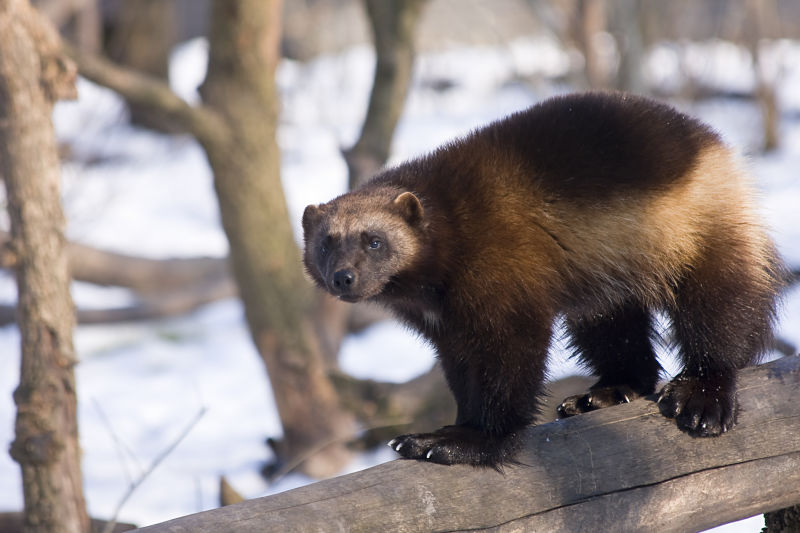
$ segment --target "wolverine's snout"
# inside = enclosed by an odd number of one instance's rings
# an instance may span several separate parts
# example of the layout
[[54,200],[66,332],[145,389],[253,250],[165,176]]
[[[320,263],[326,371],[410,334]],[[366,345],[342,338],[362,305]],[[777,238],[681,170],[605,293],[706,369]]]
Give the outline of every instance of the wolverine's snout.
[[341,293],[349,292],[356,282],[356,276],[354,272],[348,269],[337,270],[333,275],[332,285],[334,289]]
[[335,271],[328,283],[329,291],[334,295],[345,301],[356,301],[360,299],[360,296],[357,292],[357,284],[358,278],[356,272],[350,269],[346,268]]

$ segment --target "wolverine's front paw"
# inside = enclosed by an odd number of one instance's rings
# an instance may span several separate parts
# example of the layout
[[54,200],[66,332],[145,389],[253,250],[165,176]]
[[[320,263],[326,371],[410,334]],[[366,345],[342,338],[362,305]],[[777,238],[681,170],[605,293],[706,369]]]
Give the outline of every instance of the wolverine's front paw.
[[405,458],[423,460],[446,465],[459,464],[470,464],[476,466],[488,466],[496,468],[510,460],[517,447],[517,437],[513,434],[503,437],[491,437],[476,429],[465,426],[447,426],[431,433],[402,435],[389,442],[389,446]]
[[452,464],[460,462],[456,459],[463,454],[458,448],[457,442],[446,442],[446,439],[436,433],[423,433],[421,434],[412,434],[402,435],[397,437],[388,443],[397,453],[406,458],[425,460],[442,464]]
[[571,396],[565,399],[557,408],[557,414],[559,418],[565,418],[579,414],[611,406],[630,402],[639,397],[629,386],[624,386],[604,387],[593,389],[587,394]]
[[679,428],[694,436],[717,436],[731,428],[735,424],[736,410],[736,402],[734,388],[730,385],[711,382],[692,377],[678,376],[664,387],[659,396],[658,405],[662,414],[671,418],[675,418]]

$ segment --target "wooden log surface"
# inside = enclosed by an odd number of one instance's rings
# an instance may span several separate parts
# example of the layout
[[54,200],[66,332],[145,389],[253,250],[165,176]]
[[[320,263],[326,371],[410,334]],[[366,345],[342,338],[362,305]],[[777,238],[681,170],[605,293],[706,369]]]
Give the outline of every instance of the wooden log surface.
[[378,531],[446,531],[469,530],[516,531],[696,531],[761,513],[800,503],[800,358],[792,355],[742,372],[739,381],[740,415],[735,429],[717,438],[692,438],[676,428],[675,423],[659,413],[653,397],[528,429],[518,465],[506,466],[504,473],[464,466],[445,466],[408,460],[398,460],[286,492],[180,518],[141,529],[145,532]]

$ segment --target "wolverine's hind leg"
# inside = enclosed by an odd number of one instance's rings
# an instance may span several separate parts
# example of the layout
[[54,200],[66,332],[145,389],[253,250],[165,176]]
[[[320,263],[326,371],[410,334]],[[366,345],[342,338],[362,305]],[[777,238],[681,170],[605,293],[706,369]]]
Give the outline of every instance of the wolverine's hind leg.
[[629,304],[610,312],[587,317],[567,317],[565,324],[570,337],[570,345],[576,355],[600,379],[587,394],[572,396],[564,400],[557,410],[560,418],[631,401],[635,398],[653,393],[658,379],[660,368],[653,350],[651,339],[653,335],[652,318],[647,310],[635,304]]
[[770,252],[748,254],[748,250],[737,250],[735,246],[728,246],[723,253],[709,254],[701,264],[697,265],[687,274],[678,287],[676,305],[669,310],[684,369],[662,390],[658,401],[660,410],[664,415],[675,418],[679,427],[696,436],[712,436],[722,434],[734,425],[736,417],[735,379],[738,369],[757,361],[770,339],[777,292],[781,283],[781,262]]

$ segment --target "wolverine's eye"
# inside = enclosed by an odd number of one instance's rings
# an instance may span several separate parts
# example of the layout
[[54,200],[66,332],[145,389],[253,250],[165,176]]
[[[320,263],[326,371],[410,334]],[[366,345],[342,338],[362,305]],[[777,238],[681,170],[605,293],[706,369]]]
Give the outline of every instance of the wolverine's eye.
[[329,250],[327,245],[323,244],[320,248],[320,255],[324,257],[325,256],[327,255]]
[[378,232],[363,232],[360,237],[361,241],[361,246],[367,251],[383,250],[386,246],[383,233]]

